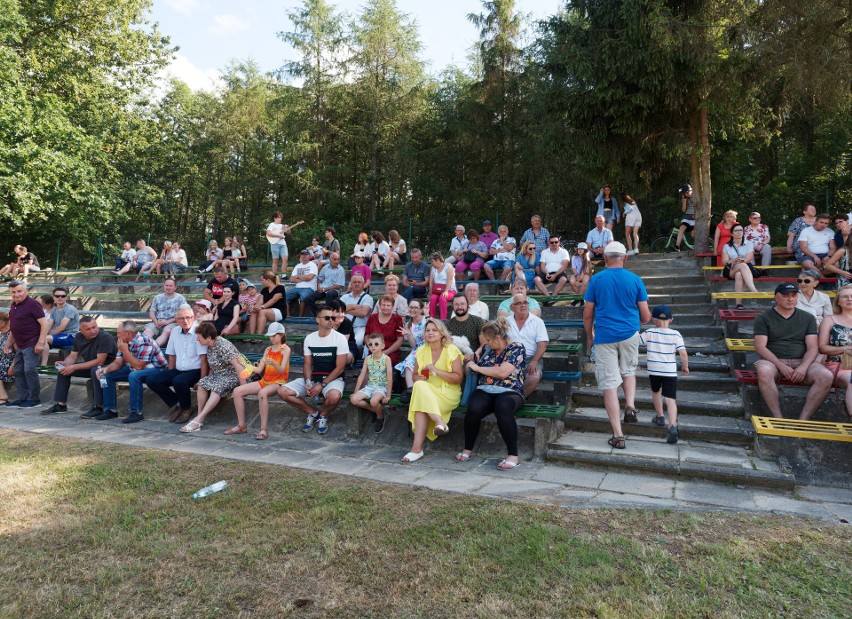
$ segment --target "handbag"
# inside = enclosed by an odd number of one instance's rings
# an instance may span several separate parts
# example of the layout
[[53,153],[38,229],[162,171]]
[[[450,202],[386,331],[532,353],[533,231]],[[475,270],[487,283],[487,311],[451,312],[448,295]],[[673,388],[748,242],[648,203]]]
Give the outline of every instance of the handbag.
[[471,368],[466,370],[464,387],[460,402],[460,406],[466,407],[470,398],[477,387],[478,383],[478,376]]
[[479,259],[480,259],[478,255],[471,251],[466,251],[463,255],[463,261],[470,264]]

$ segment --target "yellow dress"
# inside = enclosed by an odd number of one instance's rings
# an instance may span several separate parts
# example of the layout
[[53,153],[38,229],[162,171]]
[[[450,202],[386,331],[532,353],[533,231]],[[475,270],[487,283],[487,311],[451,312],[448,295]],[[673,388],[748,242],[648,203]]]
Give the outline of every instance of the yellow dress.
[[[408,417],[413,429],[416,412],[425,412],[431,414],[440,414],[445,424],[449,421],[451,413],[459,404],[461,397],[461,385],[450,384],[432,372],[428,379],[414,382]],[[437,369],[448,372],[452,372],[452,365],[455,359],[464,356],[455,345],[451,344],[444,348],[438,360],[434,365]],[[428,343],[417,348],[416,357],[417,366],[421,369],[432,362],[432,352]],[[430,441],[437,438],[434,432],[435,423],[430,418],[427,435]]]

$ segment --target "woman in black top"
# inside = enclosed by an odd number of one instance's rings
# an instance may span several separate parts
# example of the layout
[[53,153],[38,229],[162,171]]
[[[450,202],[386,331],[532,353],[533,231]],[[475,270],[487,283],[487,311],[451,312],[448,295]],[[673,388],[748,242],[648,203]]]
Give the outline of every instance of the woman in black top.
[[253,307],[249,323],[249,333],[265,334],[267,323],[281,320],[287,316],[287,306],[285,298],[285,287],[279,284],[278,276],[272,270],[264,272],[261,276],[262,287],[260,291],[262,302]]
[[234,296],[233,288],[225,286],[222,292],[222,297],[214,312],[214,324],[219,335],[228,335],[240,333],[239,321],[240,311],[240,305],[238,301]]

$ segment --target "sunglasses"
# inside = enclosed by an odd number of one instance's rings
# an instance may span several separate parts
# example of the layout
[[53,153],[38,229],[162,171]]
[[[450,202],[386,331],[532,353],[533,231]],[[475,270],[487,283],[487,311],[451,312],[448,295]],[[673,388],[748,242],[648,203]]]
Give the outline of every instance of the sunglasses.
[[62,294],[53,294],[54,298],[66,298],[67,296],[68,295]]
[[336,318],[333,316],[321,316],[320,319],[323,320],[330,321],[334,321]]
[[802,283],[809,284],[813,282],[815,280],[809,279],[796,279],[797,283]]
[[558,241],[551,241],[548,243],[553,244],[557,244],[560,242]]
[[370,347],[380,347],[384,345],[380,342],[368,342],[367,346]]

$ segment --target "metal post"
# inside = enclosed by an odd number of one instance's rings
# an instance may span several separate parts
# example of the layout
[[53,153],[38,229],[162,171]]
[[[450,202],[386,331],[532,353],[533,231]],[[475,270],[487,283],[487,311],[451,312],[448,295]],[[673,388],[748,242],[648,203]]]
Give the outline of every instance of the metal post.
[[412,232],[413,228],[412,226],[413,218],[409,216],[409,224],[408,241],[407,250],[409,259],[410,261],[410,256],[411,248],[414,247],[413,238],[413,234]]
[[59,266],[61,247],[61,238],[58,238],[57,241],[56,255],[55,264],[55,271],[59,271]]

